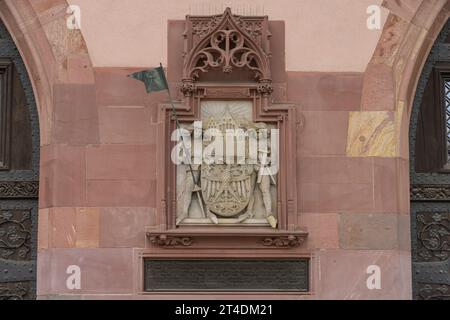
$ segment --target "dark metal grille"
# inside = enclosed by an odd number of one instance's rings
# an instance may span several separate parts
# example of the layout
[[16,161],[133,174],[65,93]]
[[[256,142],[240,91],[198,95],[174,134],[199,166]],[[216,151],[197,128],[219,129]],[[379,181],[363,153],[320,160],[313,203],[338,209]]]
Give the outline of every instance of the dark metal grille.
[[450,257],[450,213],[436,212],[419,212],[416,214],[417,226],[417,260],[429,262],[444,261]]
[[414,237],[412,240],[413,260],[413,277],[414,281],[413,286],[416,299],[431,300],[445,300],[450,299],[450,214],[447,203],[417,202],[412,207],[412,215],[415,219],[412,230]]
[[0,300],[29,300],[35,298],[34,293],[33,282],[29,281],[23,281],[19,282],[0,283]]
[[286,259],[261,260],[158,260],[144,259],[144,265],[145,279],[144,290],[148,292],[202,292],[206,291],[225,292],[309,292],[309,259],[284,260]]
[[32,226],[31,215],[31,210],[0,210],[0,258],[17,261],[30,260],[31,252],[31,235],[30,231]]
[[[20,82],[19,91],[23,90],[24,100],[24,109],[14,109],[18,105],[13,103],[10,110],[24,110],[17,113],[21,121],[29,121],[31,128],[31,147],[27,144],[18,144],[22,148],[26,148],[24,152],[31,156],[31,166],[16,168],[12,166],[0,168],[0,208],[0,300],[20,300],[36,298],[36,266],[37,244],[38,187],[39,169],[39,127],[37,110],[32,88],[26,69],[18,50],[2,22],[0,20],[0,59],[10,61],[13,66],[15,80],[17,76]],[[18,146],[15,134],[11,136],[11,150]],[[13,124],[10,129],[19,128]]]
[[450,79],[446,79],[444,82],[444,101],[445,105],[446,123],[446,128],[447,146],[447,150],[448,156],[447,158],[449,162],[450,160]]
[[[416,165],[416,139],[420,110],[428,82],[436,65],[443,62],[450,62],[450,52],[447,40],[450,33],[450,21],[447,22],[432,49],[422,71],[413,105],[410,128],[410,161],[411,195],[412,268],[413,274],[413,299],[436,300],[450,299],[450,254],[449,250],[450,236],[449,222],[450,218],[450,174],[442,172],[428,173],[415,171]],[[444,81],[444,104],[445,112],[447,149],[450,160],[450,78]]]

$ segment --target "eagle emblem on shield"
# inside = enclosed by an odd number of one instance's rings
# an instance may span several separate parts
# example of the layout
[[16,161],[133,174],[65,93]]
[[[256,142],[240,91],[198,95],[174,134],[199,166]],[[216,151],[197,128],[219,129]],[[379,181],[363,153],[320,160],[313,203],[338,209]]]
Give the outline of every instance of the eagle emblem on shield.
[[[233,164],[209,164],[203,163],[201,167],[201,181],[202,195],[208,210],[218,216],[225,218],[231,218],[236,216],[243,212],[249,204],[254,188],[252,177],[254,165],[231,163]],[[222,137],[226,137],[226,130],[236,130],[240,127],[227,110],[224,117],[220,119],[210,118],[205,129],[215,129],[220,131]],[[226,149],[226,139],[224,138],[224,149]]]

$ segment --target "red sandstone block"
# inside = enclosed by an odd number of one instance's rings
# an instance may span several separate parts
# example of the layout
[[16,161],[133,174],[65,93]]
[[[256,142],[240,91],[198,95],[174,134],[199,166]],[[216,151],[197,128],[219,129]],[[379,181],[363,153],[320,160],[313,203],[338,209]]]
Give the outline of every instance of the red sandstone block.
[[54,86],[54,114],[53,141],[56,143],[76,145],[97,144],[99,140],[98,119],[98,115],[95,94],[95,85],[90,85],[72,84],[68,85],[64,84],[59,84]]
[[143,83],[134,79],[128,77],[126,76],[139,70],[135,68],[96,68],[95,73],[96,89],[97,101],[99,106],[144,106],[147,98],[147,94]]
[[[132,249],[104,249],[59,249],[43,250],[39,252],[38,266],[37,270],[38,278],[38,295],[75,294],[129,294],[133,292],[134,271],[133,254]],[[69,276],[66,272],[68,267],[74,265],[79,267],[81,272],[81,288],[75,292],[67,288],[66,281]]]
[[308,212],[365,212],[369,212],[373,210],[373,188],[372,184],[346,184],[342,183],[338,184],[334,183],[324,184],[309,183],[300,185],[298,196],[300,200],[300,210]]
[[49,248],[49,235],[50,231],[49,226],[49,209],[39,209],[38,216],[38,250],[45,249]]
[[276,83],[286,83],[287,81],[286,63],[285,42],[286,39],[285,34],[285,21],[269,21],[269,28],[272,35],[271,40],[271,55],[272,53],[271,62],[271,71],[272,81]]
[[39,191],[39,208],[47,208],[53,206],[53,190],[52,186],[53,180],[53,172],[54,168],[53,161],[53,146],[42,146],[40,152],[40,168]]
[[339,230],[340,246],[342,249],[353,250],[357,249],[376,250],[390,250],[399,249],[399,245],[398,230],[399,226],[398,221],[398,215],[396,214],[348,213],[350,214],[341,214],[339,221]]
[[409,194],[409,189],[399,190],[400,182],[399,180],[400,176],[399,160],[396,158],[374,158],[374,190],[375,212],[386,213],[396,213],[400,211],[399,204],[400,199],[399,198],[400,193],[405,193]]
[[[443,0],[433,0],[426,3],[428,7],[435,2],[445,2],[445,4],[441,11],[436,17],[428,14],[430,9],[426,10],[420,10],[417,17],[417,21],[412,21],[420,26],[424,26],[425,28],[429,25],[429,32],[427,36],[429,40],[434,41],[441,30],[446,21],[447,21],[450,10],[450,2]],[[433,6],[433,10],[435,10],[440,7]],[[425,50],[429,48],[423,48]],[[423,6],[426,4],[424,2]]]
[[[406,252],[394,250],[325,250],[318,251],[313,261],[313,277],[317,295],[317,299],[367,300],[378,299],[411,299],[412,295],[411,288],[411,256],[410,252]],[[380,267],[381,273],[381,290],[369,290],[367,286],[367,280],[370,274],[367,274],[367,268],[373,265]]]
[[326,155],[346,155],[348,128],[348,123],[349,113],[342,111],[338,112],[322,111],[313,112],[311,111],[306,111],[301,113],[304,119],[304,126],[299,130],[298,137],[298,148],[299,156]]
[[102,181],[96,180],[90,180],[87,185],[87,194],[89,206],[100,207],[154,207],[155,205],[156,182],[153,180],[106,180]]
[[170,82],[176,83],[181,81],[182,77],[183,63],[183,59],[179,58],[183,56],[184,46],[184,39],[179,35],[182,35],[186,28],[185,25],[185,21],[181,20],[168,20],[168,39],[172,39],[168,43],[167,51],[168,57],[168,64],[167,77]]
[[86,152],[87,176],[87,180],[152,180],[156,178],[156,169],[155,162],[156,160],[155,145],[100,145],[98,146],[92,146],[88,147]]
[[300,103],[304,110],[328,110],[341,111],[339,110],[351,111],[360,110],[361,103],[362,83],[363,75],[359,73],[329,73],[307,72],[288,72],[288,100]]
[[139,107],[101,107],[99,110],[100,142],[103,144],[156,144],[156,135],[155,128],[152,124],[152,118],[154,111],[149,108]]
[[72,56],[67,59],[67,71],[68,79],[67,79],[69,83],[95,83],[94,75],[89,56]]
[[398,201],[398,212],[409,216],[410,212],[410,181],[409,160],[399,159],[398,172]]
[[42,147],[41,153],[40,205],[41,208],[54,207],[67,207],[84,206],[86,203],[86,172],[85,147],[79,147],[60,145]]
[[99,246],[100,212],[100,208],[76,208],[76,248],[95,248]]
[[144,248],[146,239],[145,230],[145,226],[150,226],[155,224],[155,209],[151,208],[102,208],[100,215],[100,247],[125,247]]
[[386,21],[385,26],[384,24],[383,32],[381,36],[372,58],[372,63],[384,63],[391,66],[406,33],[409,25],[406,21],[395,15],[390,15]]
[[308,235],[306,245],[309,249],[335,249],[339,248],[338,219],[339,215],[332,213],[301,213],[298,217],[300,227],[304,228],[308,231]]
[[400,128],[398,137],[399,143],[398,141],[399,147],[398,145],[399,151],[399,158],[406,160],[409,162],[409,130],[410,125],[409,116],[408,112],[404,109],[401,116],[400,121]]
[[371,183],[373,174],[373,160],[370,158],[359,158],[337,157],[307,157],[299,159],[300,169],[299,174],[301,183]]
[[413,18],[417,10],[423,2],[432,1],[428,0],[425,1],[421,0],[384,0],[382,4],[385,8],[389,9],[392,13],[400,17],[404,20],[408,22]]
[[364,75],[364,82],[362,98],[362,110],[375,111],[393,111],[395,108],[395,89],[392,68],[384,64],[375,64],[373,63],[368,65]]
[[31,2],[30,3],[30,4],[38,14],[42,14],[42,13],[50,10],[55,7],[64,5],[64,3],[67,7],[67,1],[63,0],[36,0]]
[[50,229],[49,246],[51,248],[74,248],[76,245],[76,213],[74,208],[51,208],[49,212],[49,231]]

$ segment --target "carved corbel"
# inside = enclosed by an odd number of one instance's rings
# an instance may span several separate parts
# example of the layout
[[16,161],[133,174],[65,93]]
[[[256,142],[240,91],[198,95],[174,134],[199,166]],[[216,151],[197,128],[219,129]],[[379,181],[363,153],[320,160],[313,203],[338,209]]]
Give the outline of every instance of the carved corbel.
[[257,86],[257,91],[261,96],[266,97],[270,96],[273,92],[273,90],[272,81],[270,80],[264,79],[266,80],[261,80]]
[[301,237],[292,235],[288,236],[272,237],[266,237],[263,241],[263,245],[267,247],[288,248],[298,247],[299,246],[303,244],[305,240],[305,237]]
[[171,230],[165,231],[155,231],[149,226],[146,233],[150,244],[162,248],[184,248],[189,249],[210,248],[226,248],[230,249],[235,248],[240,248],[255,249],[264,247],[268,248],[294,250],[300,247],[304,244],[308,234],[305,230],[289,231],[278,231],[268,229],[261,231],[249,231],[248,229],[236,228],[217,230],[208,229],[192,231]]
[[162,247],[187,247],[191,246],[193,241],[191,237],[184,237],[170,236],[162,234],[160,235],[152,235],[149,237],[149,241],[153,244]]

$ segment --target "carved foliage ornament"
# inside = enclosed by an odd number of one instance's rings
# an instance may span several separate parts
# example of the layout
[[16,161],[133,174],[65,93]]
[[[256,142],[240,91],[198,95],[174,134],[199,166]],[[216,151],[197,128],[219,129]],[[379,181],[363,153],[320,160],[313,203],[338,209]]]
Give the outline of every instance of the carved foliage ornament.
[[444,284],[423,284],[419,289],[419,295],[421,299],[426,300],[450,300],[450,285]]
[[262,39],[263,25],[264,18],[250,21],[238,16],[233,16],[230,9],[228,7],[223,15],[211,17],[210,20],[201,19],[192,21],[192,29],[193,39],[192,48],[187,48],[188,52],[186,55],[185,61],[183,82],[190,82],[198,80],[201,74],[207,72],[211,69],[221,69],[224,74],[233,72],[235,68],[239,69],[243,68],[252,71],[257,81],[266,80],[270,80],[269,52],[265,52],[260,44],[266,39]]
[[163,235],[150,235],[149,239],[152,244],[162,247],[187,247],[191,246],[193,241],[191,237],[182,237]]
[[304,243],[304,237],[302,237],[290,235],[290,236],[268,237],[264,239],[263,244],[264,246],[269,247],[288,248],[297,247]]
[[411,185],[411,201],[450,201],[450,185]]
[[2,210],[0,213],[0,259],[8,259],[18,261],[28,260],[30,258],[31,248],[31,235],[30,231],[31,225],[31,212],[24,210]]
[[418,231],[417,236],[418,244],[417,248],[418,252],[417,251],[418,258],[422,261],[443,261],[450,258],[450,213],[436,213],[430,214],[419,213],[416,218]]
[[37,198],[39,191],[39,182],[35,181],[2,181],[0,184],[0,198],[9,198],[13,199],[22,198]]
[[0,283],[0,301],[12,301],[30,299],[31,297],[30,283],[28,282],[14,282],[10,283]]

